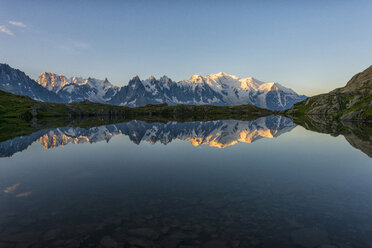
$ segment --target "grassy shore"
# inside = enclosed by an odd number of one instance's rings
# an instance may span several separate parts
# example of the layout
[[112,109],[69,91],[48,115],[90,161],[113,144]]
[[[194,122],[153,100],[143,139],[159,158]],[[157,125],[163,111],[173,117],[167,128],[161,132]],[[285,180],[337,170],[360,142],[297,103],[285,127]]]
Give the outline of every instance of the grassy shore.
[[135,119],[152,122],[183,121],[201,121],[227,119],[250,120],[275,113],[265,109],[261,109],[251,105],[229,106],[201,106],[185,105],[169,106],[165,104],[153,105],[147,105],[143,107],[131,108],[127,107],[96,103],[85,101],[78,103],[63,104],[42,102],[36,101],[26,96],[22,96],[0,91],[0,141],[1,141],[17,136],[25,135],[40,129],[67,126],[74,126],[87,127],[127,121]]

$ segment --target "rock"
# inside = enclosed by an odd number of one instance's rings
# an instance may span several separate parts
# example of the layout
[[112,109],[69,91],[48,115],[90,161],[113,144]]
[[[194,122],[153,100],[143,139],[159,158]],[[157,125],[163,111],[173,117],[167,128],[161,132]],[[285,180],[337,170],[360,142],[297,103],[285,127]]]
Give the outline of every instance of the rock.
[[153,215],[149,214],[150,215],[146,215],[145,218],[146,220],[150,220],[153,219]]
[[56,247],[60,247],[64,246],[64,245],[66,241],[61,239],[62,240],[57,240],[53,242],[53,246]]
[[162,228],[161,229],[161,233],[163,234],[167,234],[170,228],[168,227],[164,227]]
[[57,237],[60,232],[60,230],[58,229],[54,229],[50,230],[44,233],[43,238],[44,241],[50,241],[56,238],[57,238]]
[[193,229],[194,228],[190,225],[183,225],[179,228],[185,231],[192,231]]
[[241,243],[240,240],[233,240],[232,243],[232,247],[236,248],[240,246]]
[[77,240],[76,240],[70,239],[72,240],[67,240],[64,245],[63,247],[70,248],[76,248],[80,247],[80,242]]
[[161,241],[161,247],[166,248],[171,248],[178,247],[178,246],[182,241],[182,240],[172,237],[167,237]]
[[188,238],[190,238],[190,234],[187,234],[183,232],[177,231],[175,232],[174,232],[170,235],[168,237],[181,240]]
[[336,248],[338,247],[333,245],[327,244],[323,244],[325,245],[322,245],[318,248]]
[[261,242],[257,239],[255,238],[250,241],[250,245],[254,246],[258,246]]
[[151,241],[139,239],[133,239],[129,241],[129,244],[134,246],[146,248],[154,247],[154,245]]
[[20,224],[18,225],[27,226],[32,225],[32,224],[36,222],[37,221],[33,218],[22,218],[18,223]]
[[[32,244],[28,243],[17,243],[17,244],[15,248],[26,248],[31,247]],[[2,247],[1,245],[0,247]]]
[[225,248],[229,247],[225,244],[226,243],[220,240],[211,240],[207,242],[201,247],[206,248]]
[[127,232],[130,234],[134,236],[135,236],[148,239],[154,240],[158,238],[159,236],[159,234],[152,229],[150,228],[137,228],[135,229],[131,229]]
[[106,219],[104,222],[107,224],[112,224],[117,226],[121,224],[122,223],[122,219],[119,217],[113,217]]
[[2,241],[14,243],[24,243],[33,244],[39,239],[40,233],[38,232],[22,232],[16,234],[8,235]]
[[114,248],[118,247],[118,243],[109,236],[105,236],[101,239],[100,243],[103,247],[108,248]]
[[296,230],[291,233],[291,237],[293,242],[304,247],[309,248],[320,246],[320,245],[328,243],[328,234],[324,231],[317,228],[304,228],[302,229]]
[[14,248],[14,244],[5,242],[1,242],[0,240],[0,247],[5,248]]

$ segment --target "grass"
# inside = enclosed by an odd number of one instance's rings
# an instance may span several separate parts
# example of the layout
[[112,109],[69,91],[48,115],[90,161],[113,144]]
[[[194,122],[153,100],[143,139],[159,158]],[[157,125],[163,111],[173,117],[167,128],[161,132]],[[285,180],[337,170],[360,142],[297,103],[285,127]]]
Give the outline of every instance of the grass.
[[31,107],[34,103],[35,101],[30,98],[26,96],[20,96],[11,94],[6,92],[0,91],[0,117],[3,118],[31,118],[31,112],[30,114]]
[[[360,119],[368,120],[372,120],[372,95],[364,95],[356,102],[350,107],[345,109],[343,112],[343,114],[345,114],[362,110],[361,114],[359,116]],[[349,102],[354,99],[352,98],[354,97],[348,97],[347,96],[346,101]]]
[[199,106],[185,105],[169,106],[165,104],[149,105],[142,107],[133,108],[96,103],[85,101],[78,103],[65,104],[38,102],[26,96],[22,96],[0,91],[0,142],[13,137],[25,135],[38,130],[48,128],[53,128],[63,126],[73,126],[88,127],[132,120],[157,121],[161,122],[174,121],[200,121],[226,119],[250,120],[275,113],[265,109],[261,109],[251,105],[231,106]]
[[[324,94],[315,96],[307,99],[301,102],[295,104],[292,109],[282,112],[285,114],[296,116],[296,118],[301,118],[301,116],[309,115],[310,111],[316,108],[320,109],[318,113],[312,113],[324,116],[330,119],[336,120],[343,119],[347,114],[354,113],[352,120],[372,120],[372,95],[368,94],[362,95],[356,95],[340,93],[336,94],[334,93],[332,94]],[[334,112],[329,111],[335,104],[336,100],[340,109]],[[352,102],[357,98],[355,97],[360,97],[356,101]]]

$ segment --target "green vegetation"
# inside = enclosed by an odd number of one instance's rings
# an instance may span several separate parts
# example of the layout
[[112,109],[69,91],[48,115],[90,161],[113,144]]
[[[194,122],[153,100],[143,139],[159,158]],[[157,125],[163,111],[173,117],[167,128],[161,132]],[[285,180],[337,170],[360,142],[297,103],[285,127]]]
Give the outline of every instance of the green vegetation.
[[346,97],[345,104],[346,105],[349,103],[354,103],[349,107],[347,107],[341,114],[340,112],[341,117],[339,118],[342,118],[342,116],[353,115],[353,113],[357,113],[357,114],[355,119],[364,120],[372,120],[372,94],[368,95],[365,95],[360,97],[360,99],[355,100],[355,96],[354,98],[350,97]]
[[139,120],[164,122],[171,121],[202,121],[209,120],[230,119],[251,120],[274,113],[274,112],[249,105],[245,105],[229,107],[209,106],[196,106],[186,105],[168,106],[167,104],[151,105],[147,105],[143,107],[133,108],[96,103],[85,101],[79,103],[63,104],[39,102],[25,96],[16,95],[2,91],[0,91],[0,141],[1,141],[17,136],[25,135],[40,129],[64,126],[74,126],[87,127],[127,121],[135,119]]
[[292,109],[284,112],[290,115],[300,118],[305,115],[319,115],[325,117],[329,119],[338,120],[372,120],[372,95],[349,95],[342,93],[338,94],[324,94],[316,96],[309,98],[302,102],[295,104]]
[[35,101],[30,98],[26,96],[22,96],[14,95],[13,94],[2,91],[0,91],[0,118],[22,118],[26,119],[31,118],[31,114],[28,112],[31,110],[31,106],[33,105]]
[[335,120],[351,120],[372,121],[372,66],[362,72],[357,74],[348,82],[346,86],[332,91],[330,93],[314,96],[294,105],[291,109],[283,112],[284,114],[294,118],[305,118],[306,115],[315,116],[321,116],[328,119]]
[[87,100],[79,103],[64,104],[39,102],[25,96],[21,96],[1,91],[0,92],[0,119],[16,118],[26,120],[36,119],[39,121],[45,118],[54,117],[72,118],[81,117],[121,117],[130,119],[140,117],[144,117],[149,118],[153,117],[157,118],[162,117],[169,119],[193,118],[198,119],[211,118],[216,119],[235,118],[242,119],[251,118],[259,116],[265,116],[274,112],[265,109],[261,109],[251,105],[231,106],[211,106],[207,105],[199,106],[186,105],[168,106],[167,104],[149,105],[142,107],[133,108],[96,103],[91,102]]
[[261,109],[251,105],[229,106],[217,106],[205,105],[201,106],[185,105],[169,106],[165,104],[158,105],[147,105],[143,107],[139,107],[130,109],[130,117],[143,119],[144,118],[149,119],[158,118],[170,120],[207,120],[230,119],[242,119],[246,120],[255,119],[261,116],[265,116],[273,113],[274,112],[265,109]]

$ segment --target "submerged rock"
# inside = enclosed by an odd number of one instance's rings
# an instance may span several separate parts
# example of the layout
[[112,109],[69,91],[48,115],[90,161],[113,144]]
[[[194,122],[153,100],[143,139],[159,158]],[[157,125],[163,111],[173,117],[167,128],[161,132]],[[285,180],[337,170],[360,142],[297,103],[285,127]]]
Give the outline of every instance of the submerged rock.
[[128,233],[134,236],[143,237],[143,238],[152,239],[157,239],[159,236],[159,234],[152,229],[150,228],[135,228],[137,229],[132,229],[128,231]]
[[100,244],[105,248],[114,248],[119,247],[118,243],[109,236],[105,236],[101,239]]
[[139,239],[133,239],[129,241],[129,244],[134,246],[139,247],[147,248],[154,247],[154,245],[151,241]]
[[320,246],[320,245],[328,243],[328,236],[327,232],[326,232],[315,227],[316,228],[305,228],[293,231],[291,235],[292,241],[296,244],[300,245],[304,247],[309,248]]
[[50,230],[46,232],[43,236],[43,240],[45,241],[49,241],[55,239],[58,235],[60,231],[59,229],[52,229],[54,230]]
[[207,242],[201,247],[204,248],[225,248],[229,247],[225,244],[226,243],[220,240],[211,240]]

